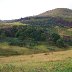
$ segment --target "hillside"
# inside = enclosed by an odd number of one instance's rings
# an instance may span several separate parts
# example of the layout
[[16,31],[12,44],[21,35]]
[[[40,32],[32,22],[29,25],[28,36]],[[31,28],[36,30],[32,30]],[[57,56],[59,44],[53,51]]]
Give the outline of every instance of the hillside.
[[54,17],[26,17],[28,18],[23,18],[19,19],[19,21],[25,24],[28,24],[34,26],[61,26],[68,27],[72,27],[72,18],[66,18]]
[[28,17],[23,18],[16,20],[21,22],[23,23],[28,24],[35,26],[35,25],[44,26],[62,26],[66,27],[64,26],[68,27],[72,27],[72,10],[65,8],[59,8],[55,9],[52,10],[48,11],[47,11],[36,16]]
[[71,9],[63,8],[55,8],[57,9],[50,10],[35,16],[31,16],[23,18],[12,20],[5,20],[0,22],[1,23],[2,22],[7,23],[20,22],[24,24],[28,24],[34,26],[38,25],[36,26],[40,25],[38,26],[61,26],[68,27],[72,27],[72,10]]
[[60,17],[72,17],[72,10],[71,9],[63,8],[55,8],[57,9],[50,10],[40,14],[37,16],[50,16],[57,17],[55,16]]

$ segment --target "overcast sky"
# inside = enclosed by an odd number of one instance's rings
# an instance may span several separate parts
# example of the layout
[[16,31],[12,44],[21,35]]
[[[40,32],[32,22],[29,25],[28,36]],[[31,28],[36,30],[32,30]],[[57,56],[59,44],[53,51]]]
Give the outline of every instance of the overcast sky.
[[72,9],[72,0],[0,0],[0,19],[2,20],[15,19],[28,16],[36,15],[41,13],[45,11],[57,8],[68,8]]

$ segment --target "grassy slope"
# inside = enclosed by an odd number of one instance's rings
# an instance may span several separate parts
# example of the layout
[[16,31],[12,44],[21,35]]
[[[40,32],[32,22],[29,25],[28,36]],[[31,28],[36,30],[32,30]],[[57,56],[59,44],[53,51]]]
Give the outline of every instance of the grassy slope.
[[67,27],[69,28],[63,27],[56,26],[54,29],[61,35],[70,36],[72,36],[72,28]]
[[13,22],[11,23],[0,23],[0,28],[6,28],[14,26],[17,26],[24,25],[22,26],[27,25],[20,22]]
[[26,55],[22,56],[24,55],[18,56],[4,57],[0,58],[0,72],[72,72],[72,50],[67,50],[69,51],[64,51],[49,53],[35,54],[30,55]]
[[[11,46],[7,44],[9,43],[5,42],[2,42],[4,43],[0,43],[0,56],[6,56],[19,55],[25,55],[34,54],[47,52],[52,50],[58,51],[60,50],[64,50],[60,48],[59,48],[55,46],[51,46],[43,43],[40,43],[39,45],[32,47],[34,48],[29,48],[16,46]],[[51,49],[51,50],[50,50],[50,49]]]
[[[64,17],[70,18],[72,18],[72,10],[71,9],[63,8],[55,8],[57,9],[50,10],[38,15],[39,16],[51,16],[58,17],[56,16],[62,17],[66,18]],[[72,20],[72,19],[71,19],[71,20]]]

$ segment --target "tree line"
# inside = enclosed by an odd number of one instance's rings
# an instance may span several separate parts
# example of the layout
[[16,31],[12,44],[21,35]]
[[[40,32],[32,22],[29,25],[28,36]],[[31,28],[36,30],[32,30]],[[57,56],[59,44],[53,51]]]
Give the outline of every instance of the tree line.
[[[25,46],[30,46],[28,47],[33,46],[38,44],[38,42],[47,42],[53,44],[51,45],[55,45],[59,47],[66,47],[70,44],[69,43],[67,44],[63,38],[57,33],[50,33],[45,27],[37,26],[33,26],[27,25],[29,26],[14,26],[10,28],[8,28],[0,29],[0,41],[9,41],[7,42],[11,45]],[[71,45],[71,42],[70,43]]]

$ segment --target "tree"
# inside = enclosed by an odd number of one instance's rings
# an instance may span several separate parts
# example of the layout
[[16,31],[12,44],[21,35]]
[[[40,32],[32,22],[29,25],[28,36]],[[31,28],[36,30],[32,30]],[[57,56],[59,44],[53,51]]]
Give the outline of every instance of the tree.
[[0,39],[5,39],[6,37],[5,32],[2,32],[0,36]]
[[60,39],[60,35],[55,33],[54,33],[52,34],[51,35],[51,39],[55,44],[57,40]]
[[46,39],[46,35],[44,29],[40,28],[32,27],[29,27],[29,26],[25,28],[18,31],[17,30],[16,37],[17,37],[22,40],[25,40],[32,39],[36,41],[42,41]]
[[57,40],[56,43],[58,47],[65,47],[65,45],[64,40],[60,38],[60,39]]

